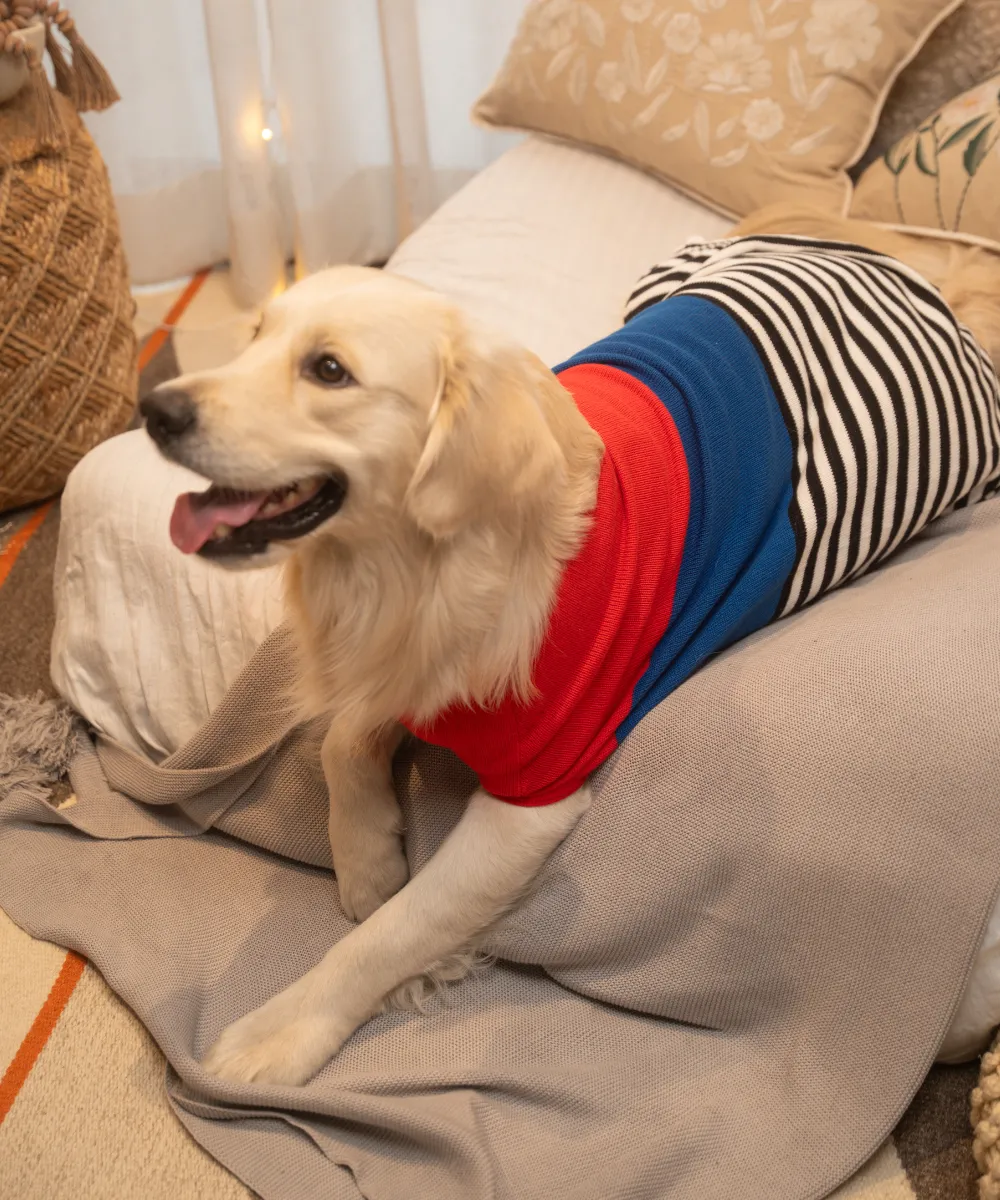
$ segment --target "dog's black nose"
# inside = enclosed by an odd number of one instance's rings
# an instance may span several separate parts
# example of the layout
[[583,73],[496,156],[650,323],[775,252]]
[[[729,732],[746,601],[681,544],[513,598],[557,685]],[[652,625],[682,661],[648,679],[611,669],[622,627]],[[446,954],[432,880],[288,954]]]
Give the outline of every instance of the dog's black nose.
[[163,446],[191,430],[197,422],[196,406],[188,393],[180,389],[158,388],[142,399],[139,406],[141,413],[145,419],[148,432],[158,445]]

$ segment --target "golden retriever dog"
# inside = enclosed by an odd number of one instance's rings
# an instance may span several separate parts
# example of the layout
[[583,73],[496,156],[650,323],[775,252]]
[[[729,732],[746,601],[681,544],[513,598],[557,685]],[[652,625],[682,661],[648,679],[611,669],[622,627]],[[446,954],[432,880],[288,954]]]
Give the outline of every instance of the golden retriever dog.
[[[501,744],[523,715],[558,711],[556,740],[570,725],[540,667],[568,578],[587,559],[586,614],[616,589],[621,539],[603,537],[593,514],[629,471],[625,457],[655,434],[680,445],[673,423],[636,388],[633,403],[648,425],[616,449],[585,414],[605,403],[595,392],[588,401],[523,347],[475,322],[444,296],[384,271],[340,266],[309,277],[269,303],[252,344],[231,364],[163,384],[141,404],[149,432],[165,455],[211,480],[208,492],[179,497],[170,530],[177,548],[234,568],[284,561],[288,615],[298,639],[303,713],[329,719],[321,758],[330,795],[329,834],[341,904],[357,926],[300,980],[223,1031],[204,1059],[206,1070],[226,1079],[302,1084],[400,990],[462,956],[517,902],[592,802],[585,774],[614,748],[605,733],[598,751],[526,790],[480,787],[457,826],[424,868],[409,880],[390,762],[406,728],[433,731],[441,719],[460,725],[471,763],[488,782]],[[908,263],[939,287],[949,307],[996,359],[1000,358],[1000,267],[986,251],[902,235],[804,210],[779,208],[746,220],[733,236],[800,234],[867,247]],[[621,687],[634,688],[665,630],[685,537],[682,520],[680,542],[643,526],[638,558],[666,562],[654,585],[628,594],[651,624],[636,648],[616,642]],[[576,695],[601,694],[608,660],[590,661],[598,640],[583,615]],[[700,504],[695,476],[673,479],[666,464],[650,486],[669,489],[684,520]],[[629,707],[612,695],[600,730],[612,727]],[[721,359],[698,366],[708,379],[730,368]],[[608,421],[625,421],[620,396]],[[578,670],[572,654],[559,670]]]

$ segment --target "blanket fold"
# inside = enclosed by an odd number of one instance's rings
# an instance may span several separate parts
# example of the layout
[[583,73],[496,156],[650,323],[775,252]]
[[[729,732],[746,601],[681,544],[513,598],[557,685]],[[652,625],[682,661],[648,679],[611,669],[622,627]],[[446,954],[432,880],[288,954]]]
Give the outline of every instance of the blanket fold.
[[[954,1012],[1000,881],[994,835],[1000,815],[1000,499],[949,516],[881,569],[720,655],[648,714],[594,779],[595,804],[547,865],[534,893],[489,936],[496,962],[454,987],[425,1014],[389,1012],[369,1022],[305,1088],[223,1084],[202,1073],[198,1060],[223,1027],[297,978],[351,927],[340,910],[330,864],[317,726],[297,727],[284,697],[291,667],[287,630],[279,629],[260,647],[206,726],[179,752],[155,764],[101,738],[81,748],[69,769],[77,803],[59,808],[16,784],[0,803],[0,903],[27,931],[85,953],[148,1027],[168,1058],[167,1094],[187,1129],[265,1200],[331,1197],[538,1200],[633,1198],[808,1200],[830,1191],[877,1149],[920,1084]],[[395,762],[412,870],[418,870],[458,818],[476,779],[448,753],[411,741]]]

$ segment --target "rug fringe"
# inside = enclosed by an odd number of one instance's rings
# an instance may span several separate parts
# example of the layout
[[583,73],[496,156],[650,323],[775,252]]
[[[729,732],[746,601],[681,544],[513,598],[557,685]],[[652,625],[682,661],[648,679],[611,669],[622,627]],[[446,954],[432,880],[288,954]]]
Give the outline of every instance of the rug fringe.
[[0,692],[0,803],[15,789],[28,792],[31,798],[47,801],[52,787],[65,773],[77,749],[83,728],[79,717],[62,701],[47,699],[39,692],[33,697],[14,697]]

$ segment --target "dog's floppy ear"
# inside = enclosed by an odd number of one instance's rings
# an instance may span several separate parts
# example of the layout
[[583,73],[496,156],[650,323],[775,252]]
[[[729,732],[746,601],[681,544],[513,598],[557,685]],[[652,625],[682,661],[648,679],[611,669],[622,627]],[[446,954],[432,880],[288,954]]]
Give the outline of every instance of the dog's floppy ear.
[[466,526],[489,515],[508,518],[526,514],[556,486],[565,473],[565,457],[545,417],[540,401],[548,388],[562,389],[551,373],[533,354],[518,346],[478,335],[460,326],[457,318],[454,331],[441,342],[440,353],[441,373],[438,391],[429,419],[429,433],[406,495],[407,508],[417,525],[436,539],[447,539]]

